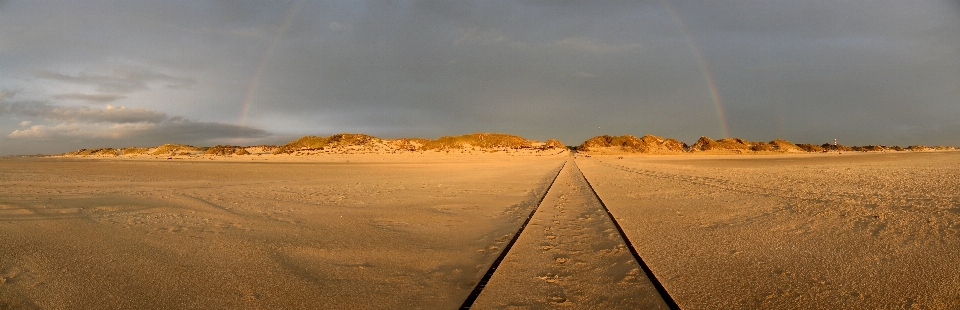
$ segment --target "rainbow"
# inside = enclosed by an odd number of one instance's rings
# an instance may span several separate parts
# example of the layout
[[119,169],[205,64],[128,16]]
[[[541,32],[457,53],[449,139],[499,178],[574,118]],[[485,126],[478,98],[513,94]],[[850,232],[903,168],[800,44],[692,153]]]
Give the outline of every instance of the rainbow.
[[687,43],[696,57],[715,105],[720,125],[724,138],[730,137],[729,129],[727,120],[721,97],[718,91],[713,77],[707,64],[695,42],[680,17],[672,8],[667,0],[660,0],[663,6],[667,9],[679,28]]
[[279,30],[274,37],[272,42],[260,59],[254,74],[247,86],[245,97],[241,111],[239,122],[241,125],[245,125],[251,103],[259,83],[260,78],[264,70],[266,63],[275,49],[284,32],[290,27],[291,23],[304,0],[300,0],[290,7]]

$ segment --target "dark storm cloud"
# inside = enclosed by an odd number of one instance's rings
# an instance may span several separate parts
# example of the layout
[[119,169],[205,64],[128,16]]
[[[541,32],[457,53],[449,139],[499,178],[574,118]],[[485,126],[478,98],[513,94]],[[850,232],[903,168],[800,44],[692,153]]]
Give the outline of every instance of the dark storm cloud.
[[[819,143],[836,138],[848,144],[960,144],[952,130],[960,126],[960,3],[956,1],[662,1],[439,1],[371,2],[353,1],[29,2],[12,1],[0,6],[0,89],[17,89],[17,99],[64,103],[117,102],[135,108],[219,124],[251,124],[275,134],[326,134],[351,131],[390,137],[447,135],[478,131],[503,131],[538,139],[557,138],[574,145],[596,134],[657,134],[692,142],[702,135],[722,137],[724,119],[732,136],[756,140],[783,138],[797,142]],[[20,130],[26,114],[0,124],[5,133]],[[715,103],[710,86],[715,84],[723,109]]]

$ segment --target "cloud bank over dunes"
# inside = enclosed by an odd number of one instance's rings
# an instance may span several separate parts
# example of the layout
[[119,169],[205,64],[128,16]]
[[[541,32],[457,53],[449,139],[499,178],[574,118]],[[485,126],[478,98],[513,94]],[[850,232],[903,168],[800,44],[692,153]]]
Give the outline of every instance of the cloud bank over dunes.
[[0,118],[9,116],[33,119],[21,121],[16,129],[5,136],[8,141],[21,141],[59,147],[66,145],[126,144],[131,145],[172,141],[195,143],[208,143],[220,141],[243,141],[271,137],[270,133],[264,130],[252,127],[225,123],[197,121],[178,116],[169,116],[165,113],[141,108],[116,107],[111,105],[102,108],[82,106],[60,106],[43,102],[25,101],[12,102],[0,101]]

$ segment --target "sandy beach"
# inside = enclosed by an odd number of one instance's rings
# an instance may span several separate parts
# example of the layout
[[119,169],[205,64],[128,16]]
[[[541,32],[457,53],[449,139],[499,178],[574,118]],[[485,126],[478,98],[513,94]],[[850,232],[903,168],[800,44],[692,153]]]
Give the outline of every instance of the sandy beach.
[[0,164],[0,291],[0,303],[3,307],[57,309],[126,308],[303,308],[457,308],[507,240],[512,236],[567,157],[522,157],[490,155],[479,157],[435,155],[372,162],[356,156],[349,163],[333,157],[311,162],[238,162],[6,158]]
[[[570,156],[566,153],[427,153],[165,159],[5,157],[0,163],[0,308],[78,309],[101,308],[214,308],[453,309],[460,306],[513,237],[516,241],[473,305],[478,309],[517,308],[666,308],[626,245],[633,246],[677,305],[684,309],[754,308],[955,308],[960,306],[960,274],[955,269],[960,257],[960,152],[922,152],[774,155],[702,155]],[[624,230],[628,241],[618,234],[593,190]],[[537,209],[520,236],[517,229]]]
[[960,307],[960,274],[956,270],[960,255],[960,152],[919,152],[915,153],[854,153],[814,155],[754,156],[638,156],[622,158],[601,156],[578,159],[579,165],[643,257],[682,309],[758,308],[813,308],[830,309],[847,308],[952,309]]

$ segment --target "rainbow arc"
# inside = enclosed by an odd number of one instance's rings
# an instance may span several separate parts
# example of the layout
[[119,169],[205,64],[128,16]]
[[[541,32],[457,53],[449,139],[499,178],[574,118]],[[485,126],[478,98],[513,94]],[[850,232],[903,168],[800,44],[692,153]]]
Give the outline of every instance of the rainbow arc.
[[296,15],[303,0],[300,0],[292,5],[286,14],[284,20],[267,49],[260,59],[254,74],[247,86],[245,97],[241,111],[239,122],[243,126],[246,122],[252,102],[257,89],[266,64],[279,43],[281,37],[290,26],[293,19]]
[[666,8],[677,25],[697,60],[702,72],[710,94],[715,105],[721,131],[725,138],[730,136],[728,124],[722,100],[709,67],[695,41],[680,17],[674,10],[667,0],[660,0],[661,4]]

